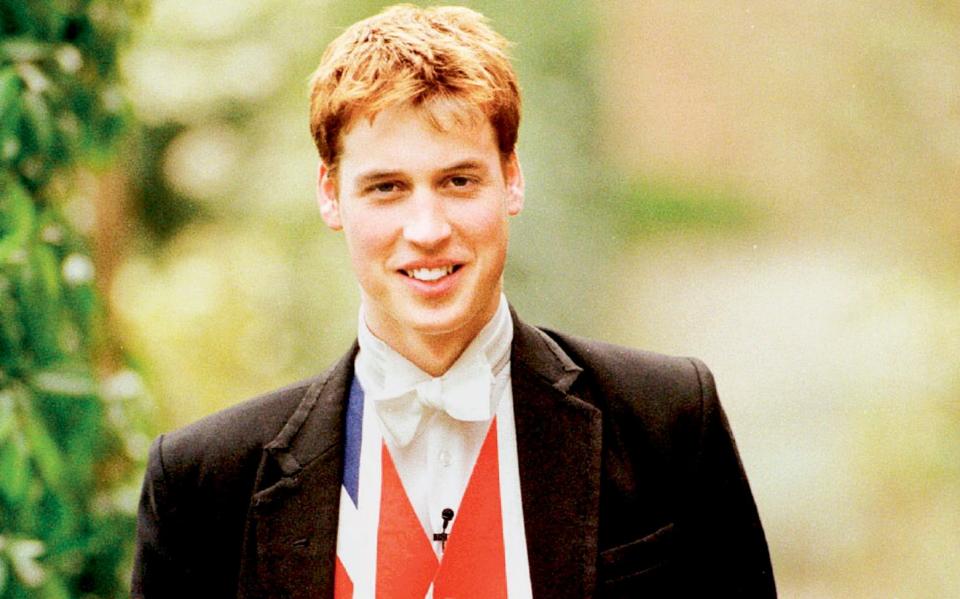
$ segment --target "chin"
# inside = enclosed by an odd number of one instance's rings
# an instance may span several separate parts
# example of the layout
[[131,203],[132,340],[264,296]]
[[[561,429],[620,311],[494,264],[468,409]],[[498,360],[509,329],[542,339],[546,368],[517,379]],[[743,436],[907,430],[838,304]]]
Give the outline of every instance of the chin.
[[[448,306],[433,308],[424,308],[415,310],[408,314],[407,325],[411,328],[423,334],[438,335],[452,334],[467,329],[478,327],[474,334],[483,326],[492,314],[485,314],[487,307],[480,305],[465,305],[457,304]],[[477,322],[480,318],[484,322]]]
[[408,326],[412,329],[424,334],[439,335],[447,334],[455,332],[469,325],[471,321],[468,313],[462,313],[450,314],[443,311],[423,311],[411,317],[408,321]]

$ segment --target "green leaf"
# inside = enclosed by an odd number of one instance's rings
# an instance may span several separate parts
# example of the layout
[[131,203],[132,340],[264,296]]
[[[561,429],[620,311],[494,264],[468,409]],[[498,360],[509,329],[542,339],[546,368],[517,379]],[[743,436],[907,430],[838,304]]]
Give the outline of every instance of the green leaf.
[[15,124],[19,114],[19,99],[22,89],[21,80],[12,67],[5,67],[0,70],[0,125],[2,125],[2,132],[15,131]]
[[40,94],[29,92],[23,95],[23,113],[27,123],[31,129],[38,154],[46,154],[51,151],[55,141],[54,130],[54,125],[51,114],[46,102]]
[[42,286],[44,295],[49,302],[51,307],[58,305],[61,299],[60,288],[61,279],[60,274],[59,262],[54,252],[49,246],[41,244],[36,244],[32,249],[36,269],[39,276],[39,282]]
[[[15,428],[16,418],[14,407],[14,399],[11,393],[7,389],[0,392],[0,443],[4,443]],[[0,468],[0,474],[7,472]]]
[[22,348],[23,342],[23,328],[18,316],[18,304],[12,293],[13,284],[0,273],[0,374],[0,385],[2,385],[7,376],[17,376],[21,363],[25,358]]
[[0,470],[3,474],[0,478],[0,490],[14,506],[21,504],[25,498],[31,478],[31,473],[29,468],[26,449],[20,434],[15,435],[0,445]]
[[24,249],[32,232],[35,216],[33,205],[29,196],[21,186],[8,178],[1,178],[0,183],[0,264],[6,262],[14,252],[20,249]]
[[5,559],[0,558],[0,597],[4,592],[7,585],[9,574],[9,570]]
[[46,571],[48,575],[43,585],[40,590],[40,597],[43,599],[71,599],[71,595],[64,581],[63,577],[53,570]]
[[32,352],[37,364],[41,367],[58,361],[63,355],[59,343],[59,331],[61,320],[59,282],[56,258],[51,249],[43,244],[35,243],[30,246],[29,263],[21,270],[22,276],[18,290],[27,344]]
[[32,459],[41,477],[50,488],[56,490],[62,490],[64,481],[63,477],[64,469],[64,462],[59,450],[49,433],[44,423],[32,413],[26,413],[23,423],[23,433]]

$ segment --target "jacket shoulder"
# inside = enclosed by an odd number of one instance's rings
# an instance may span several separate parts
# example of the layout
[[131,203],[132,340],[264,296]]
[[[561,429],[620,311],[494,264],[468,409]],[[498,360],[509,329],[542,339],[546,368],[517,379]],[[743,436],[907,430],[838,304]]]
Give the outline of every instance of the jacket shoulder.
[[715,384],[711,373],[704,363],[697,358],[674,356],[636,349],[562,333],[547,329],[541,330],[559,345],[572,361],[584,369],[578,381],[580,387],[588,386],[594,392],[587,394],[604,403],[625,403],[639,407],[644,405],[658,411],[694,411],[699,413],[705,401],[715,396]]
[[705,430],[717,424],[715,416],[722,412],[713,377],[706,365],[696,358],[673,356],[625,347],[548,330],[544,331],[582,370],[569,392],[599,409],[602,415],[606,442],[623,445],[617,450],[638,455],[644,452],[660,455],[672,463],[668,468],[675,471],[699,454]]
[[251,460],[258,460],[265,445],[275,437],[297,408],[309,387],[326,375],[320,375],[253,398],[205,417],[193,423],[160,436],[155,442],[151,454],[151,461],[158,461],[166,476],[175,479],[186,470],[191,471],[190,478],[200,482],[209,475],[216,475],[234,470],[242,465],[249,466]]

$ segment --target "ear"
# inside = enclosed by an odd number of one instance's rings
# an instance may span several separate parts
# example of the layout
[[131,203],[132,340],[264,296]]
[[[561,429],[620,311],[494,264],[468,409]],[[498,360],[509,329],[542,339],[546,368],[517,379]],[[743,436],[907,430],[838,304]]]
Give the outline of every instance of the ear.
[[524,205],[524,179],[521,166],[516,151],[514,151],[505,162],[503,166],[504,170],[504,176],[507,189],[507,211],[510,216],[514,216],[520,213]]
[[318,169],[317,186],[317,199],[322,218],[329,228],[336,230],[342,230],[342,221],[340,213],[340,206],[336,181],[331,174],[330,170],[326,165],[321,162]]

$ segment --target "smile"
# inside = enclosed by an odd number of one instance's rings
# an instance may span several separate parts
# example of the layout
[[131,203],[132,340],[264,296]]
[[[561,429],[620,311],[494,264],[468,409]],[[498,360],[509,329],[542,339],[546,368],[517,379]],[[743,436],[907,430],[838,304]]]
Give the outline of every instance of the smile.
[[405,275],[416,280],[427,282],[431,282],[436,281],[456,271],[460,266],[449,265],[448,266],[435,268],[418,268],[409,270],[405,269],[401,270]]

